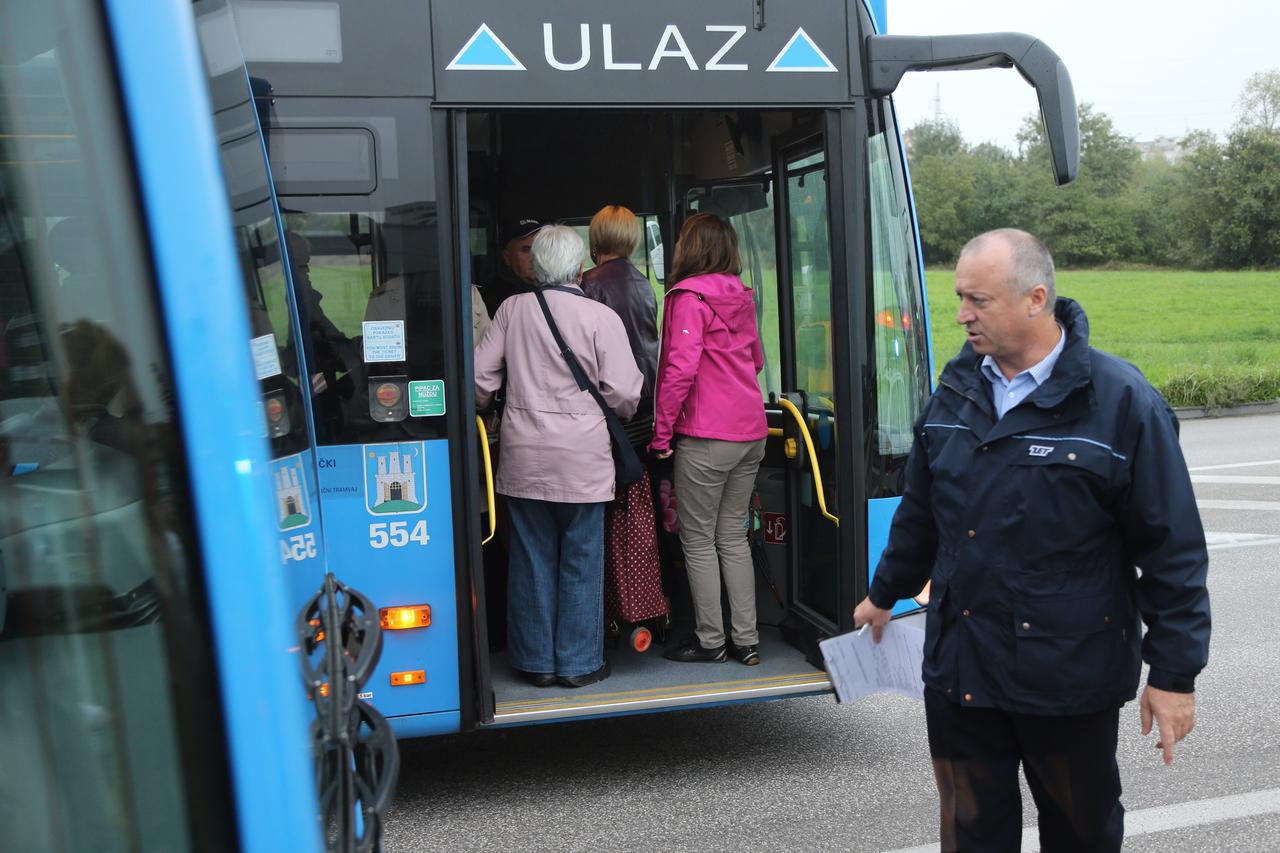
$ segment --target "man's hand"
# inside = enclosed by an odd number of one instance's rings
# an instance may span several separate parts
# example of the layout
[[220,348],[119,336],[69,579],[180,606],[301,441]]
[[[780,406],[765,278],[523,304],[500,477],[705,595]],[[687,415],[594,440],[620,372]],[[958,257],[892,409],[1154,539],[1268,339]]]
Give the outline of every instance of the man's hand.
[[1153,718],[1159,729],[1159,739],[1155,747],[1163,750],[1165,765],[1172,765],[1175,745],[1190,733],[1195,724],[1195,694],[1166,691],[1147,685],[1140,698],[1140,707],[1143,736],[1148,735],[1152,729]]
[[879,608],[867,597],[856,606],[854,613],[854,627],[859,628],[869,624],[872,628],[873,641],[878,644],[881,640],[883,628],[891,620],[892,610]]

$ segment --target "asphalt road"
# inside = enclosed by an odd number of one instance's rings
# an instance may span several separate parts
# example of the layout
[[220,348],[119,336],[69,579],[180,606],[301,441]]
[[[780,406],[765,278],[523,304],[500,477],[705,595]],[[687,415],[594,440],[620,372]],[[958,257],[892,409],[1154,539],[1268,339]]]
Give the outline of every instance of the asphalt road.
[[[384,837],[387,851],[464,850],[643,851],[936,850],[936,809],[920,705],[896,696],[875,696],[847,706],[824,697],[490,732],[404,743],[402,777]],[[1127,810],[1126,851],[1280,851],[1280,623],[1272,597],[1280,571],[1280,414],[1185,422],[1182,437],[1210,545],[1214,629],[1210,665],[1198,680],[1198,725],[1165,768],[1151,738],[1141,738],[1136,702],[1123,708],[1119,756]],[[1034,806],[1025,795],[1024,824],[1034,826]],[[1024,835],[1024,850],[1038,850],[1034,830]]]

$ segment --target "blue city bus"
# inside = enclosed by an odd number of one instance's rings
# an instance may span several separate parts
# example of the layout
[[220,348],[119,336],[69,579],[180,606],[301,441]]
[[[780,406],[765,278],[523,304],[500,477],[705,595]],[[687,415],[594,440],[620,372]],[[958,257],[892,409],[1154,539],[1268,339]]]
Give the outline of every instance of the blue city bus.
[[[904,151],[890,96],[905,71],[1016,66],[1038,91],[1058,182],[1074,179],[1079,145],[1070,79],[1055,55],[1035,39],[1009,34],[930,38],[883,36],[884,4],[833,0],[769,5],[741,0],[606,2],[183,0],[0,3],[0,607],[0,767],[0,818],[0,850],[316,849],[322,842],[312,701],[329,690],[300,676],[318,630],[299,615],[330,573],[364,595],[381,616],[381,656],[359,695],[401,738],[829,692],[816,642],[850,627],[898,499],[914,415],[931,390],[932,368],[919,246]],[[580,224],[609,202],[641,213],[646,237],[634,260],[661,294],[680,221],[697,210],[721,213],[739,230],[767,363],[760,381],[771,433],[757,485],[762,666],[683,667],[617,643],[610,680],[579,690],[533,690],[512,678],[502,651],[505,609],[485,420],[477,419],[472,388],[471,288],[497,274],[496,222],[515,215]],[[677,632],[689,609],[672,588]]]
[[[850,628],[899,496],[915,416],[932,388],[922,268],[901,136],[889,96],[906,70],[1016,64],[1038,88],[1060,181],[1074,174],[1077,130],[1069,78],[1053,52],[1024,35],[917,38],[878,35],[870,8],[847,0],[761,5],[742,0],[526,3],[497,0],[302,4],[238,0],[232,4],[250,76],[259,83],[259,112],[284,227],[306,256],[292,281],[312,349],[317,473],[324,545],[329,567],[385,610],[382,661],[363,692],[402,737],[828,692],[817,641]],[[473,402],[471,283],[483,288],[498,274],[497,222],[522,217],[581,224],[610,202],[642,214],[646,240],[633,259],[661,295],[679,222],[697,210],[726,215],[741,236],[746,283],[754,289],[766,365],[759,382],[772,433],[759,478],[761,667],[688,667],[627,649],[625,631],[610,654],[611,678],[583,689],[538,689],[515,678],[501,649],[507,611],[500,546],[488,508],[494,484]],[[668,588],[679,634],[690,612],[678,572]],[[300,598],[316,585],[313,573],[285,566]]]

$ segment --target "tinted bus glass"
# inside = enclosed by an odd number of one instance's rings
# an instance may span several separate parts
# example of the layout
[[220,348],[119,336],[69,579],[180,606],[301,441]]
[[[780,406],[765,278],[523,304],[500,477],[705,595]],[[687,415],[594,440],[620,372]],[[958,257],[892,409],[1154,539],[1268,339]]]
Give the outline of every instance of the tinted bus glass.
[[[321,445],[367,443],[442,437],[447,432],[443,418],[411,416],[408,405],[408,382],[418,380],[442,380],[445,376],[446,335],[442,300],[430,115],[418,102],[377,99],[360,104],[322,99],[271,99],[258,98],[289,239],[296,242],[294,284],[304,327],[309,330],[311,386],[316,395],[317,439]],[[317,169],[315,158],[333,155],[331,144],[341,140],[364,159],[341,170]],[[324,131],[320,145],[298,145],[306,126],[341,121],[361,125]],[[302,178],[280,181],[278,172]]]
[[137,212],[101,22],[78,3],[7,4],[0,14],[0,31],[10,36],[0,66],[0,267],[0,720],[0,850],[177,850],[233,847],[217,682],[208,658],[209,627],[204,613],[167,357]]
[[883,102],[871,110],[867,157],[869,170],[871,247],[871,288],[872,305],[871,332],[875,378],[875,404],[867,408],[873,419],[871,446],[873,464],[868,473],[868,497],[877,498],[901,494],[901,476],[912,441],[912,424],[930,392],[924,316],[911,209],[892,111]]

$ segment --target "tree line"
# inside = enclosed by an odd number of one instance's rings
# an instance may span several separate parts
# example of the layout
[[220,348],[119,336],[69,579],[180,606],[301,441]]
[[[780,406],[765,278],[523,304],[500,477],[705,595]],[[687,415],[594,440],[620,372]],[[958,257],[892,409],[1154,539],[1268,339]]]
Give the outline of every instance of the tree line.
[[968,145],[954,123],[944,119],[927,120],[910,129],[909,159],[925,259],[928,264],[952,264],[967,239],[988,229],[1006,226],[1024,227],[1042,237],[1061,266],[1096,266],[1119,263],[1211,269],[1280,268],[1280,69],[1251,76],[1238,103],[1238,122],[1223,141],[1208,131],[1194,131],[1182,140],[1183,156],[1175,165],[1160,157],[1144,161],[1131,138],[1120,133],[1105,113],[1080,104],[1081,159],[1079,177],[1071,186],[1059,188],[1052,181],[1047,144],[1038,115],[1028,116],[1017,137],[1017,152],[989,143]]

